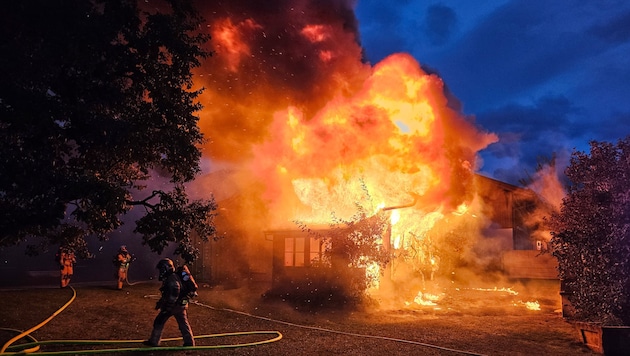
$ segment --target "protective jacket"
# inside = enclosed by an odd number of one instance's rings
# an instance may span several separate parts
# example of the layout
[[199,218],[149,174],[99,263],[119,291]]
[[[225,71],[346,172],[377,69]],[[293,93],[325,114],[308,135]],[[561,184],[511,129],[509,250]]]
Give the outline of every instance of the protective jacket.
[[181,304],[180,293],[182,289],[182,285],[180,280],[176,273],[171,273],[163,282],[161,289],[160,287],[161,295],[161,299],[157,302],[161,304],[158,306],[162,309],[170,309],[177,304]]
[[75,255],[73,251],[65,248],[61,248],[57,253],[56,258],[60,266],[60,287],[63,288],[68,286],[73,275],[73,267],[76,262]]
[[184,341],[184,346],[195,346],[194,337],[189,323],[187,314],[188,304],[184,293],[182,293],[182,283],[179,276],[175,272],[170,272],[163,280],[162,288],[160,288],[161,296],[155,307],[160,310],[154,321],[152,333],[146,344],[156,346],[160,345],[161,335],[166,322],[172,315],[176,320]]
[[117,267],[116,275],[117,281],[117,289],[122,289],[124,283],[127,279],[128,275],[128,270],[130,263],[132,259],[132,255],[126,251],[121,251],[115,256],[114,263]]

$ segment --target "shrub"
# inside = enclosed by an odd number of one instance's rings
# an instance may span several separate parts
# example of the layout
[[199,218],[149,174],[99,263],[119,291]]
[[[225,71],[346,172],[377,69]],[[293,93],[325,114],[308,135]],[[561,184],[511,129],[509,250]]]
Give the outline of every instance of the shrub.
[[630,136],[615,144],[594,141],[590,143],[590,154],[574,151],[566,174],[570,182],[567,195],[564,199],[560,211],[551,215],[550,221],[552,234],[550,245],[554,256],[558,259],[560,276],[567,291],[569,300],[575,309],[575,318],[584,321],[600,322],[606,325],[630,325],[630,264],[627,259],[630,254]]
[[[378,281],[379,277],[378,273],[366,273],[366,270],[379,271],[381,275],[389,261],[389,252],[382,247],[383,238],[389,238],[389,215],[381,210],[372,216],[368,211],[375,211],[374,207],[367,209],[359,203],[354,203],[358,211],[348,219],[339,218],[333,212],[330,228],[324,231],[313,231],[303,222],[295,221],[301,230],[323,242],[324,250],[321,260],[311,262],[312,267],[308,268],[304,279],[299,281],[294,280],[283,284],[283,291],[278,288],[270,292],[275,295],[279,294],[286,299],[317,306],[336,305],[349,305],[356,306],[366,301],[366,291]],[[368,202],[373,205],[372,199],[363,181],[362,186]]]

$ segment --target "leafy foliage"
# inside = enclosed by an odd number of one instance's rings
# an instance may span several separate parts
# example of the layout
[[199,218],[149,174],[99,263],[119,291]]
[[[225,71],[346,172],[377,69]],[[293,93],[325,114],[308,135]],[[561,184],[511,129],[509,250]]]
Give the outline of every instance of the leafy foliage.
[[574,152],[569,166],[565,172],[571,184],[559,212],[552,215],[550,221],[553,236],[551,241],[552,253],[559,261],[559,275],[564,281],[569,292],[569,299],[576,310],[576,317],[588,321],[597,321],[609,324],[617,324],[630,325],[630,263],[628,259],[630,250],[630,135],[616,144],[594,141],[590,143],[590,154],[582,152]]
[[[301,222],[296,222],[303,231],[308,231],[318,239],[324,242],[325,249],[323,258],[319,263],[319,267],[333,270],[339,285],[313,285],[311,288],[325,294],[329,300],[332,289],[344,302],[353,301],[360,301],[369,287],[378,280],[379,276],[366,273],[366,269],[378,264],[379,271],[384,271],[390,259],[389,252],[383,248],[382,241],[388,237],[389,215],[385,212],[380,211],[376,214],[370,216],[369,212],[361,203],[354,203],[358,211],[348,219],[339,218],[333,212],[330,229],[325,232],[315,232],[310,230],[307,225]],[[372,204],[372,199],[363,181],[362,187],[368,202]],[[317,298],[317,293],[310,291],[309,299]],[[327,283],[331,283],[330,277]]]
[[197,201],[189,203],[184,190],[181,186],[177,186],[172,192],[166,193],[154,190],[155,195],[159,196],[159,203],[152,207],[148,213],[138,220],[134,232],[142,233],[144,243],[150,246],[153,251],[161,252],[171,242],[180,243],[175,253],[181,255],[184,260],[189,262],[195,260],[198,252],[191,244],[192,231],[194,231],[201,236],[212,236],[216,238],[216,231],[211,219],[215,217],[217,207],[214,200],[206,203]]
[[[199,32],[203,20],[188,1],[165,1],[169,11],[140,11],[137,1],[33,0],[1,3],[0,8],[0,50],[3,54],[0,58],[0,165],[0,247],[19,243],[29,236],[45,236],[52,243],[64,243],[84,251],[86,237],[92,235],[106,240],[106,234],[122,225],[121,216],[129,212],[133,206],[144,205],[147,218],[161,228],[166,224],[161,220],[184,219],[169,239],[145,226],[137,231],[146,234],[145,241],[159,253],[168,241],[180,242],[180,252],[189,257],[193,255],[187,243],[191,227],[196,229],[204,239],[214,231],[206,225],[190,223],[192,218],[211,225],[210,212],[216,209],[213,200],[188,203],[182,184],[192,180],[199,171],[200,152],[198,146],[203,140],[195,114],[201,107],[195,100],[201,91],[193,89],[191,70],[210,54],[202,47],[209,37]],[[173,192],[156,191],[148,195],[161,201],[151,203],[142,195],[147,181],[158,171],[177,187]],[[170,200],[177,196],[177,205]]]
[[[372,264],[377,264],[382,272],[389,261],[389,253],[383,249],[382,244],[383,239],[387,238],[389,217],[387,213],[379,212],[375,215],[369,216],[365,208],[357,203],[358,212],[348,220],[345,220],[334,216],[329,235],[331,240],[327,253],[332,266],[338,265],[354,268],[364,268]],[[368,284],[375,281],[367,280]]]

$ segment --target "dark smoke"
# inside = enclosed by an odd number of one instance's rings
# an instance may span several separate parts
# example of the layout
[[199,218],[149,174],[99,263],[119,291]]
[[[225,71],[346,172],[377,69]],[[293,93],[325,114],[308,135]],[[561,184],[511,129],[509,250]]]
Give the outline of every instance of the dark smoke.
[[212,36],[209,47],[216,53],[199,69],[196,83],[207,88],[200,102],[206,107],[201,113],[200,125],[210,141],[204,148],[204,154],[216,161],[238,162],[251,157],[250,147],[266,138],[275,112],[291,105],[301,109],[310,117],[336,95],[347,95],[356,89],[365,77],[361,64],[362,50],[358,42],[358,25],[352,8],[354,1],[199,1],[199,9],[209,24],[208,30]]

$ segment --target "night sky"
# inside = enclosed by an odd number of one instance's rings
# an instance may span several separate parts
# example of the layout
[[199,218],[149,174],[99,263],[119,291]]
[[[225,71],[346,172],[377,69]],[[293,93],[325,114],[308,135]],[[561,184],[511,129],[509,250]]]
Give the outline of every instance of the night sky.
[[[219,19],[226,14],[233,16],[243,34],[243,42],[251,45],[255,55],[243,55],[240,71],[223,70],[225,61],[231,61],[230,52],[214,44],[217,53],[208,63],[208,70],[202,70],[207,91],[201,103],[207,108],[202,116],[206,132],[213,133],[210,148],[214,162],[240,163],[249,155],[248,146],[259,143],[261,133],[268,129],[275,112],[296,101],[314,112],[335,94],[337,78],[354,87],[364,69],[359,64],[361,48],[371,65],[375,65],[388,56],[400,52],[409,53],[427,70],[440,76],[462,111],[484,131],[497,134],[500,140],[480,152],[483,164],[479,170],[482,174],[513,184],[535,170],[538,157],[558,156],[558,170],[563,170],[573,149],[588,150],[589,140],[615,141],[630,134],[630,66],[630,1],[537,0],[517,1],[500,0],[479,2],[450,0],[438,2],[402,0],[386,1],[358,0],[352,9],[352,0],[312,2],[286,1],[284,9],[272,3],[244,1],[203,2],[202,13],[209,19]],[[111,257],[120,244],[126,243],[139,257],[130,278],[145,279],[153,272],[157,255],[142,257],[143,247],[124,240],[129,231],[118,231],[107,244],[94,246],[96,258],[88,263],[100,265],[102,277],[109,279],[113,271]],[[314,45],[297,31],[312,22],[346,30]],[[23,256],[11,253],[2,256],[3,271],[18,271]],[[340,59],[331,62],[313,60],[321,49],[331,50]],[[41,270],[53,270],[52,249],[49,254],[40,258],[46,262]],[[255,19],[257,26],[247,27],[249,17]],[[355,29],[362,47],[355,46]],[[323,71],[330,62],[332,70]],[[253,115],[257,120],[245,120]]]
[[481,173],[511,183],[534,171],[538,157],[550,157],[555,153],[558,159],[558,169],[563,170],[573,149],[588,151],[590,140],[614,142],[630,134],[630,32],[630,2],[624,1],[540,0],[446,1],[401,1],[359,0],[356,9],[362,45],[370,62],[375,63],[392,53],[409,52],[425,67],[441,76],[449,90],[461,103],[463,112],[475,118],[481,128],[499,134],[500,140],[480,153],[484,162]]

